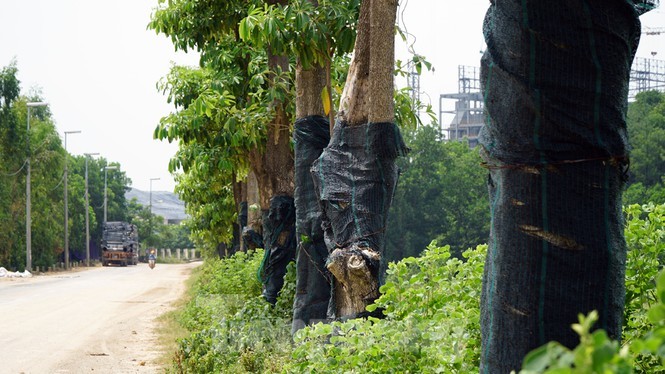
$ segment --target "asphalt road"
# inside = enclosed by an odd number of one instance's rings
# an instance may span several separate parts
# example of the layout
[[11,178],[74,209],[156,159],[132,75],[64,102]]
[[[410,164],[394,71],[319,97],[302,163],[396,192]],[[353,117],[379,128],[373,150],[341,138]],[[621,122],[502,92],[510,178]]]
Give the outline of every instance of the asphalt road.
[[145,264],[126,267],[101,267],[28,278],[0,278],[0,373],[152,373],[161,371],[155,361],[160,356],[159,347],[156,343],[156,318],[171,308],[173,302],[181,296],[184,290],[184,283],[191,271],[199,263],[173,265],[159,264],[152,270]]

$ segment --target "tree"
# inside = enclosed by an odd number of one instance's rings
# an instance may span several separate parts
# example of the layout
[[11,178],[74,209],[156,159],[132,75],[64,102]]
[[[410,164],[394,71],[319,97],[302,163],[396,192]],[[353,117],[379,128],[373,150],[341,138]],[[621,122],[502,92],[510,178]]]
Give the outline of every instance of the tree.
[[14,255],[17,247],[23,244],[21,231],[25,231],[25,226],[16,223],[21,222],[24,216],[20,202],[25,200],[20,197],[23,185],[19,180],[24,165],[25,147],[25,133],[19,125],[19,117],[14,104],[19,97],[20,91],[20,83],[17,78],[17,68],[14,60],[9,66],[0,69],[0,170],[2,177],[0,181],[0,203],[2,207],[0,211],[0,261],[4,266],[17,265],[15,260],[10,260]]
[[[242,202],[243,189],[239,183],[250,169],[258,181],[260,199],[259,204],[263,211],[264,243],[270,253],[267,270],[270,274],[266,296],[270,301],[275,299],[285,265],[293,256],[295,240],[293,190],[293,155],[291,151],[290,131],[293,115],[293,97],[301,101],[296,106],[309,113],[312,105],[318,106],[317,113],[323,114],[323,102],[330,109],[333,95],[330,74],[333,55],[348,53],[355,33],[349,18],[357,13],[357,1],[330,2],[277,1],[225,2],[212,7],[208,5],[188,6],[186,1],[174,2],[156,13],[151,27],[171,35],[176,45],[197,48],[203,52],[202,64],[220,84],[211,86],[232,100],[233,106],[218,105],[213,97],[219,94],[204,96],[202,91],[185,97],[192,98],[192,110],[187,109],[187,99],[183,110],[195,115],[187,118],[178,114],[178,120],[165,121],[156,133],[159,138],[182,139],[181,148],[192,145],[182,128],[193,118],[201,117],[202,123],[215,129],[207,134],[215,134],[214,141],[207,141],[204,136],[196,138],[197,143],[202,143],[196,152],[219,148],[215,158],[225,168],[217,173],[227,175],[217,186],[227,196],[232,190],[237,212]],[[297,60],[297,79],[301,79],[314,70],[317,77],[300,82],[299,86],[310,93],[293,93],[293,67],[289,65],[288,56],[295,56]],[[231,143],[224,140],[235,131],[223,122],[238,119],[232,126],[242,125],[246,130],[233,136]],[[211,30],[208,22],[201,22],[197,12],[206,14],[223,26]],[[214,220],[228,231],[235,219]],[[203,220],[199,232],[211,232]],[[182,24],[183,14],[193,17],[191,21]],[[217,217],[230,210],[215,209]],[[318,79],[319,85],[311,87],[307,85]],[[230,151],[239,157],[227,157]],[[189,188],[187,192],[202,193]],[[302,109],[306,101],[310,108]],[[176,166],[188,167],[188,162]],[[171,87],[183,87],[180,83]],[[171,16],[177,12],[178,18]],[[235,13],[225,12],[232,9]],[[283,221],[274,221],[273,217]]]
[[[203,68],[202,75],[189,81],[197,80],[199,85],[193,87],[175,80],[165,87],[172,92],[170,99],[183,111],[164,119],[156,131],[157,138],[181,141],[181,151],[172,166],[172,170],[182,167],[187,174],[193,165],[204,171],[204,163],[212,162],[218,168],[209,168],[206,177],[211,176],[219,182],[213,189],[227,196],[229,192],[234,192],[235,212],[239,210],[242,192],[240,183],[251,169],[258,181],[260,206],[263,212],[265,226],[269,221],[268,210],[274,196],[293,196],[293,161],[289,133],[291,88],[288,60],[272,44],[257,48],[244,44],[238,35],[238,22],[245,16],[249,7],[263,5],[263,1],[215,1],[204,4],[187,0],[169,2],[169,6],[158,9],[154,15],[150,27],[171,37],[178,49],[196,48],[202,52],[201,64]],[[218,217],[215,221],[229,231],[236,218]],[[182,182],[198,183],[199,177],[182,179]],[[183,187],[196,195],[200,189]],[[274,235],[269,228],[264,230],[265,237]],[[183,198],[188,199],[192,194],[185,194]],[[268,0],[268,4],[280,3]]]
[[[296,192],[299,238],[299,254],[304,261],[298,260],[298,274],[296,304],[294,314],[294,328],[300,322],[307,323],[308,318],[319,319],[325,306],[324,299],[328,292],[324,285],[327,271],[321,268],[327,256],[323,248],[324,235],[319,230],[321,215],[326,209],[319,211],[311,190],[310,165],[320,162],[321,149],[327,145],[328,138],[324,127],[326,114],[333,121],[335,116],[332,108],[334,85],[332,77],[336,58],[343,58],[351,50],[356,31],[364,27],[366,42],[360,44],[356,38],[355,59],[349,71],[357,70],[357,75],[364,83],[348,80],[350,76],[345,70],[343,76],[347,78],[344,112],[339,112],[341,127],[347,127],[346,113],[361,113],[373,108],[375,120],[379,119],[378,112],[387,111],[386,118],[393,118],[393,102],[392,76],[394,64],[393,53],[394,14],[381,24],[385,5],[392,8],[392,14],[396,9],[396,3],[378,4],[373,11],[370,2],[364,2],[365,21],[358,22],[359,1],[301,1],[290,1],[287,7],[267,7],[263,10],[253,9],[240,25],[240,34],[244,39],[259,43],[281,46],[296,58],[296,126],[295,130],[296,166]],[[390,170],[394,165],[377,163],[374,171],[385,167],[387,177],[374,186],[387,182],[389,189],[380,191],[386,205],[371,207],[368,212],[375,208],[384,219],[392,192],[390,184],[395,182]],[[372,87],[387,90],[380,99],[378,93],[360,99],[348,97],[355,95],[362,97],[368,89],[365,84],[381,82],[385,85]],[[341,167],[347,167],[346,162],[332,167],[333,162],[326,166],[336,171],[321,170],[324,178],[339,178],[333,174]],[[390,134],[386,139],[402,140],[392,122],[382,130]],[[404,149],[396,150],[379,147],[368,152],[372,158],[376,151],[388,151],[387,160]],[[370,25],[373,31],[374,57],[370,59]],[[405,120],[418,120],[411,112],[398,117]],[[364,124],[362,120],[352,125],[360,135]],[[373,104],[366,106],[359,102],[374,96]],[[333,234],[332,229],[326,234],[332,240],[334,235],[347,235],[339,232]],[[369,25],[370,11],[374,12],[375,24]],[[374,70],[373,79],[367,80],[363,76]],[[351,186],[337,186],[342,190],[351,190]],[[382,251],[382,243],[376,243],[378,252]],[[337,247],[331,244],[327,249],[332,252]],[[324,214],[323,222],[328,225],[330,221]],[[382,219],[377,219],[378,226],[385,225]],[[351,111],[346,105],[356,106]],[[381,56],[383,48],[388,55]],[[366,132],[375,136],[379,132]],[[330,200],[328,195],[321,200]],[[280,30],[276,34],[269,30]],[[350,206],[346,200],[342,205]],[[381,40],[388,42],[382,46]],[[374,61],[370,70],[370,60]],[[362,87],[359,91],[352,87]],[[382,79],[376,79],[383,73]],[[401,102],[411,104],[408,100]]]
[[470,149],[467,142],[446,142],[441,138],[439,129],[432,125],[405,132],[405,138],[411,149],[408,157],[402,158],[397,161],[400,171],[399,183],[397,187],[386,234],[386,255],[392,262],[408,256],[418,256],[434,238],[440,244],[450,245],[452,253],[459,257],[464,250],[486,242],[489,231],[489,218],[486,182],[486,171],[481,165],[478,149]]
[[627,121],[629,138],[631,147],[630,184],[623,199],[625,204],[643,204],[648,202],[661,203],[665,202],[665,185],[663,179],[665,172],[665,94],[657,91],[646,91],[638,94],[635,101],[629,105]]
[[488,119],[481,135],[485,162],[490,171],[489,179],[491,226],[481,302],[481,373],[504,373],[519,368],[524,354],[553,339],[573,348],[579,339],[569,326],[578,321],[578,315],[597,310],[600,316],[597,327],[605,329],[611,338],[618,339],[621,335],[626,251],[621,204],[621,193],[628,160],[625,117],[630,67],[640,34],[638,13],[652,2],[600,1],[596,0],[547,2],[510,0],[492,2],[483,25],[487,48],[481,62],[481,78]]
[[322,207],[324,233],[330,254],[327,260],[327,268],[333,275],[331,310],[333,318],[346,318],[366,314],[366,306],[378,297],[380,264],[384,254],[385,228],[397,178],[397,168],[394,161],[397,156],[406,153],[406,148],[395,124],[393,76],[394,68],[394,37],[397,2],[393,0],[374,0],[361,2],[353,57],[340,102],[337,120],[330,143],[313,165],[313,175],[317,193]]
[[[167,248],[163,245],[167,244],[162,237],[164,232],[166,231],[163,217],[153,214],[150,210],[150,208],[139,204],[136,198],[135,198],[128,202],[128,222],[137,226],[140,245],[140,247],[145,249],[155,247]],[[167,246],[170,248],[177,248],[175,247]]]
[[31,194],[32,220],[31,231],[33,235],[31,245],[33,266],[50,266],[55,262],[57,254],[61,250],[62,226],[62,196],[55,197],[54,191],[62,177],[63,150],[49,111],[48,107],[31,108],[30,132],[26,132],[27,112],[26,102],[43,100],[38,90],[28,96],[20,96],[20,83],[16,76],[18,71],[14,60],[9,65],[0,70],[0,168],[3,177],[0,182],[0,219],[0,264],[11,269],[23,269],[26,263],[25,218],[26,194],[25,175],[27,155],[31,157]]

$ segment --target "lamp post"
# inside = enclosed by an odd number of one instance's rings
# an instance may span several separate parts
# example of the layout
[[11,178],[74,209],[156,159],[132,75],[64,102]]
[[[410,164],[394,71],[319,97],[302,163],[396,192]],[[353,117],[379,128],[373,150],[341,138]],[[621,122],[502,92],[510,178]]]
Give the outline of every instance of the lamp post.
[[85,159],[85,211],[86,233],[86,266],[89,267],[90,265],[90,246],[89,239],[90,241],[89,232],[89,203],[88,180],[88,160],[90,156],[99,155],[99,153],[85,153],[86,158]]
[[110,170],[114,170],[118,169],[118,166],[105,166],[104,168],[105,174],[104,195],[104,217],[103,223],[107,223],[107,171]]
[[26,270],[31,271],[32,260],[31,259],[31,183],[30,148],[29,134],[30,128],[30,108],[42,106],[47,106],[48,104],[44,102],[27,102],[27,130],[26,134],[27,138],[26,145],[27,150],[26,167]]
[[149,209],[150,213],[149,220],[149,237],[152,242],[152,218],[153,220],[152,213],[152,182],[156,180],[160,180],[160,178],[150,178],[150,184],[149,203]]
[[67,135],[81,133],[81,131],[78,130],[74,131],[65,131],[64,134],[65,164],[64,169],[64,227],[65,265],[65,269],[69,269],[69,248],[68,225],[68,164],[67,141]]

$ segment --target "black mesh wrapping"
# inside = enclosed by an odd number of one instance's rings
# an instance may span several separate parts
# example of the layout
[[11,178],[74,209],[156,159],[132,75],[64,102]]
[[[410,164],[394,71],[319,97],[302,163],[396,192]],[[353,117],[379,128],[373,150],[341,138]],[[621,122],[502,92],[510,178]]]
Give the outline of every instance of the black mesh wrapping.
[[262,234],[256,231],[253,227],[249,226],[245,226],[242,231],[242,235],[243,245],[246,250],[253,250],[259,248],[264,248]]
[[296,210],[296,233],[299,243],[296,252],[296,262],[297,272],[292,331],[294,332],[303,327],[321,321],[325,321],[330,297],[330,274],[326,268],[325,263],[328,253],[323,236],[321,211],[310,169],[313,163],[321,154],[323,150],[328,144],[330,139],[329,128],[329,121],[323,116],[309,116],[296,121],[294,131],[295,175],[295,187],[294,195]]
[[637,9],[624,0],[564,0],[552,1],[505,0],[493,1],[485,19],[484,30],[487,48],[482,60],[482,81],[487,117],[481,136],[487,166],[490,170],[489,186],[492,221],[481,303],[481,373],[506,373],[520,368],[524,354],[554,339],[572,348],[580,339],[571,329],[579,314],[597,310],[601,314],[597,328],[604,328],[612,338],[620,339],[624,295],[625,255],[626,251],[621,210],[621,193],[628,161],[625,118],[630,67],[639,38],[640,28]]
[[248,225],[248,205],[247,201],[242,201],[240,204],[238,216],[238,224],[240,225],[241,229]]
[[[382,255],[385,247],[384,239],[389,207],[391,205],[398,177],[398,168],[395,163],[395,158],[408,152],[397,126],[392,123],[373,123],[357,126],[349,126],[345,123],[338,121],[335,125],[330,143],[313,165],[311,169],[317,195],[319,199],[323,215],[322,225],[327,248],[330,253],[336,248],[349,248],[353,245],[370,248]],[[336,317],[333,312],[335,308],[331,299],[328,315],[331,319]],[[371,264],[370,268],[378,274],[380,264]]]
[[283,287],[286,268],[289,262],[295,260],[295,249],[296,245],[295,234],[295,221],[296,215],[294,201],[292,197],[285,195],[278,195],[272,197],[270,201],[270,207],[268,212],[263,212],[263,221],[264,249],[268,257],[264,264],[264,271],[265,281],[263,293],[263,297],[270,303],[275,304],[279,293]]

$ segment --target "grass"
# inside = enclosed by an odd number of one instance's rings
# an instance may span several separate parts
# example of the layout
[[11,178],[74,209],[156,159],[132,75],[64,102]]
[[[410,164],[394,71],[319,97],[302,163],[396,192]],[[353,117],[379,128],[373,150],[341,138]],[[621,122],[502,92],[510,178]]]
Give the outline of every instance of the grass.
[[162,353],[156,363],[163,369],[163,372],[168,373],[172,372],[171,368],[174,356],[178,346],[178,340],[187,337],[190,333],[179,321],[184,309],[185,305],[190,302],[194,295],[192,286],[200,275],[200,267],[195,267],[185,283],[185,291],[181,297],[172,303],[173,309],[163,314],[157,318],[158,331],[157,336],[158,344]]

